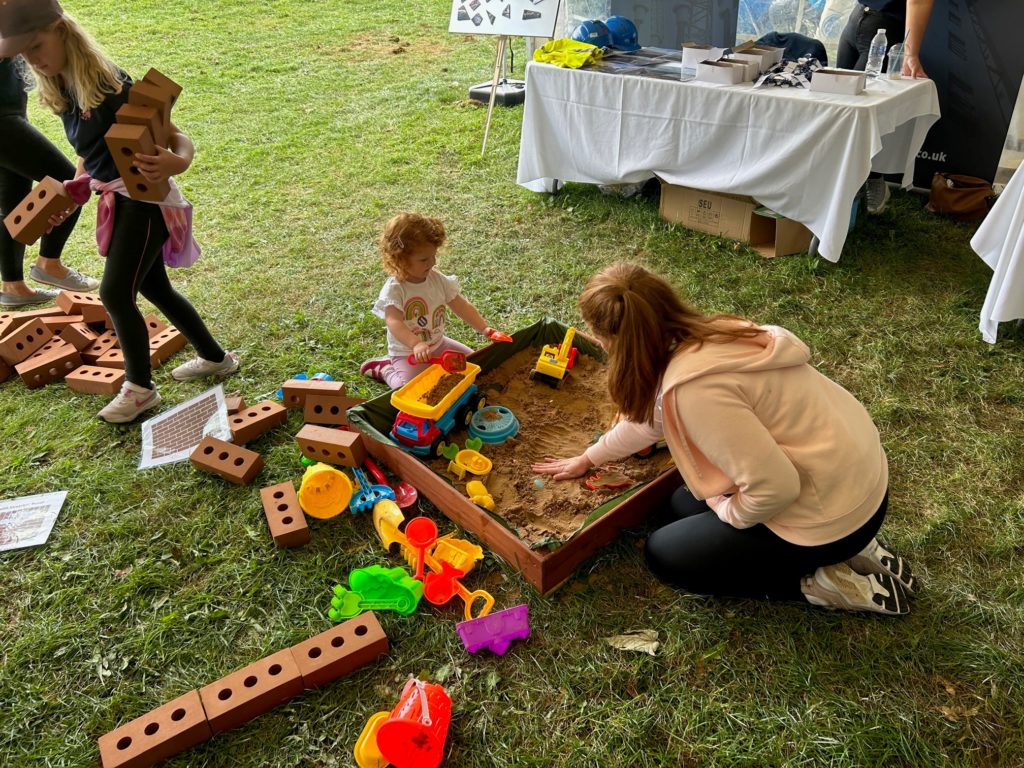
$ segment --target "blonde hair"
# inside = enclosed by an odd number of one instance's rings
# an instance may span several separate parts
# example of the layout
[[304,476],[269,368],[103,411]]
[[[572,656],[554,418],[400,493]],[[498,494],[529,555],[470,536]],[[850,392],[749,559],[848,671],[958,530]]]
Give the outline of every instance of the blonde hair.
[[633,422],[652,423],[657,394],[656,382],[660,380],[674,354],[681,349],[701,345],[705,342],[725,343],[742,338],[751,338],[765,332],[742,318],[729,314],[706,315],[683,301],[665,279],[635,264],[615,263],[603,269],[589,280],[579,300],[581,316],[595,334],[608,345],[608,387],[610,396],[622,415]]
[[406,280],[408,276],[408,259],[418,246],[426,244],[440,248],[446,240],[446,233],[443,223],[438,219],[411,212],[402,212],[395,216],[386,224],[379,242],[379,248],[384,269],[399,280]]
[[119,94],[124,86],[120,71],[89,33],[69,14],[65,13],[62,17],[47,27],[45,31],[49,32],[63,28],[66,63],[64,70],[60,75],[49,77],[32,68],[37,82],[41,104],[60,115],[75,108],[85,111],[97,107],[111,94]]

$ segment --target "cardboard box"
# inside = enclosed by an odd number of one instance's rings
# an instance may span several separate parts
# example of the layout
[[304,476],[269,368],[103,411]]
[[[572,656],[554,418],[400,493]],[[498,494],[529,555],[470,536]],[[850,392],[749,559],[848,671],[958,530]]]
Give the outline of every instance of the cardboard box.
[[729,85],[740,83],[745,75],[746,66],[738,66],[722,61],[703,61],[697,64],[696,77],[697,81]]
[[667,221],[680,224],[690,229],[748,243],[762,256],[772,257],[807,252],[813,234],[803,225],[763,209],[758,213],[758,205],[751,197],[702,191],[663,182],[661,194],[660,215]]
[[719,61],[721,62],[743,68],[743,73],[742,81],[751,82],[756,79],[760,74],[760,57],[750,57],[745,54],[730,54]]
[[683,43],[682,50],[681,67],[684,69],[695,70],[698,64],[703,61],[712,61],[716,60],[722,56],[726,49],[704,44],[694,43]]
[[757,44],[751,40],[733,47],[733,53],[757,53],[762,55],[766,64],[765,69],[776,64],[781,63],[784,52],[784,48]]
[[824,68],[813,72],[810,83],[810,91],[856,95],[862,93],[866,85],[866,76],[865,72],[853,70]]

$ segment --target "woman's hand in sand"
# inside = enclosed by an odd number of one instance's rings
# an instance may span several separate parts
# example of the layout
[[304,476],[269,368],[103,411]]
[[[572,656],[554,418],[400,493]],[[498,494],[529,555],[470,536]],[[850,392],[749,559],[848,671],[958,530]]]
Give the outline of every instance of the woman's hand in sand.
[[567,480],[581,477],[594,466],[584,453],[576,457],[560,459],[549,458],[544,461],[533,464],[532,469],[536,474],[549,475],[556,480]]

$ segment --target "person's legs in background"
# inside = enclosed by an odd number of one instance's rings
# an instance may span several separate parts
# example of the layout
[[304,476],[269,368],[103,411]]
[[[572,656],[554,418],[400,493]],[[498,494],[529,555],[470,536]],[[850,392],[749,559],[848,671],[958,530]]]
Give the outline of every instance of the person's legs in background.
[[[0,168],[3,172],[0,185],[3,189],[2,211],[4,215],[30,192],[33,180],[38,181],[46,175],[63,182],[75,176],[75,168],[59,150],[24,117],[13,115],[0,118],[0,127],[5,138],[4,145],[0,150]],[[61,224],[41,239],[39,255],[28,273],[33,280],[60,289],[88,292],[97,289],[99,281],[64,265],[61,260],[64,247],[79,218],[81,211],[77,210]],[[5,229],[0,235],[0,250],[5,252],[0,262],[3,269],[3,293],[11,297],[29,298],[38,293],[52,298],[53,291],[34,291],[24,283],[22,263],[25,248],[19,244],[15,254],[6,253],[13,243]]]

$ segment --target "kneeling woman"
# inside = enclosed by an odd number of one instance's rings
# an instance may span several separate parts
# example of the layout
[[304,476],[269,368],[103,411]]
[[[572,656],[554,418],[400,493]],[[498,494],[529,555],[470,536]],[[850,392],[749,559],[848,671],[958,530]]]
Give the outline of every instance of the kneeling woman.
[[915,587],[908,566],[875,538],[884,520],[888,499],[888,467],[879,434],[867,411],[851,394],[809,365],[809,349],[789,331],[727,315],[707,316],[684,303],[664,279],[634,264],[613,264],[591,278],[580,299],[581,316],[608,353],[609,393],[624,419],[581,456],[535,464],[533,470],[562,480],[580,476],[597,464],[626,457],[664,437],[686,484],[672,497],[671,508],[677,520],[651,533],[645,551],[650,568],[662,579],[691,592],[710,595],[807,601],[818,606],[900,615],[909,611],[907,595]]

